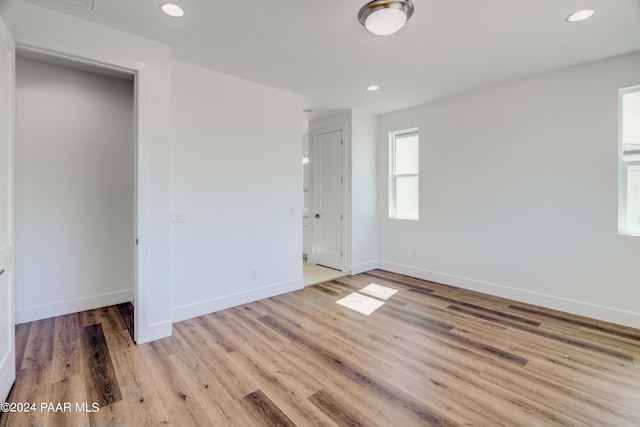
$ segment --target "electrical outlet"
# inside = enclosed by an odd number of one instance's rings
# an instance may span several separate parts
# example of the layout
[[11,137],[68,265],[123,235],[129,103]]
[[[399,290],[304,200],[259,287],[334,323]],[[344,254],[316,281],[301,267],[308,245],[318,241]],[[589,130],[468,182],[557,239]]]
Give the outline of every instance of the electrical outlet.
[[257,278],[257,269],[251,269],[251,278],[253,279]]

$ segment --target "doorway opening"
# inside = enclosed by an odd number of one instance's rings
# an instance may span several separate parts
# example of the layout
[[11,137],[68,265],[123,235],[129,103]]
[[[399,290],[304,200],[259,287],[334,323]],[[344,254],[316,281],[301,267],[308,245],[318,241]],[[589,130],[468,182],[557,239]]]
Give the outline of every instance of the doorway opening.
[[303,266],[304,282],[306,286],[344,276],[344,189],[344,166],[343,161],[344,129],[340,127],[314,131],[310,137],[307,133],[303,139],[303,182],[304,196],[303,219],[303,246],[306,257]]
[[303,260],[303,269],[304,285],[305,287],[332,280],[346,275],[344,272],[330,268],[324,267],[320,265],[308,263],[306,260]]
[[129,333],[134,337],[133,303],[136,287],[136,216],[137,206],[136,177],[137,161],[135,73],[35,49],[18,47],[17,51],[16,96],[16,235],[18,244],[16,254],[16,319],[18,323],[106,306],[116,306]]

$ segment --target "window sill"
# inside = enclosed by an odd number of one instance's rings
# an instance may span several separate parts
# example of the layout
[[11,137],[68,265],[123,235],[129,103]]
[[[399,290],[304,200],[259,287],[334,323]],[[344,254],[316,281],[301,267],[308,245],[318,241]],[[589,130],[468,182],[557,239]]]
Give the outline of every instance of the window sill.
[[621,236],[640,237],[640,231],[618,231],[618,235]]
[[410,217],[394,216],[390,216],[389,219],[396,220],[405,220],[418,221],[419,219],[420,218],[414,217]]

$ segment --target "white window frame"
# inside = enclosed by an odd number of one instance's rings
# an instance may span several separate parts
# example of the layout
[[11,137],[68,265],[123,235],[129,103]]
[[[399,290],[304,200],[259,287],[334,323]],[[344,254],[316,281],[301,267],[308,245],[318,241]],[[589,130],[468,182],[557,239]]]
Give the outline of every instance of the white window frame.
[[[419,152],[419,145],[418,148],[418,173],[410,174],[395,174],[396,137],[413,134],[417,134],[419,137],[419,127],[407,129],[391,132],[389,134],[388,146],[389,150],[388,154],[389,162],[388,166],[389,186],[388,214],[390,219],[415,220],[419,220],[419,212],[420,208],[419,195],[419,175],[420,171]],[[396,196],[396,182],[398,177],[412,177],[414,176],[418,178],[418,213],[414,216],[398,215],[396,212],[397,201]]]
[[623,156],[623,96],[627,94],[640,92],[640,85],[619,89],[618,103],[618,171],[619,175],[618,184],[618,234],[623,235],[636,236],[640,236],[640,227],[636,227],[632,226],[628,216],[628,181],[627,179],[629,172],[636,172],[640,166],[640,155]]

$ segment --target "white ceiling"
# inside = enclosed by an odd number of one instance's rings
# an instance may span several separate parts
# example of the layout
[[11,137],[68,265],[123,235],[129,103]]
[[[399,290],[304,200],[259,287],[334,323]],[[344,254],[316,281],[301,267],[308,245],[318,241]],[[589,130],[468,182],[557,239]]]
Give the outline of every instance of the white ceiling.
[[[164,0],[95,0],[91,11],[91,0],[26,0],[32,3],[172,45],[174,58],[249,80],[303,95],[306,99],[305,107],[320,111],[345,108],[355,108],[378,114],[397,110],[453,95],[492,86],[583,63],[640,50],[640,0],[414,0],[415,13],[404,29],[388,37],[373,36],[361,26],[355,15],[366,0],[173,0],[186,10],[185,17],[178,19],[165,16],[158,7]],[[595,8],[596,14],[590,20],[574,24],[565,23],[565,17],[574,11],[585,7]],[[370,84],[378,84],[381,89],[375,93],[364,90]]]

